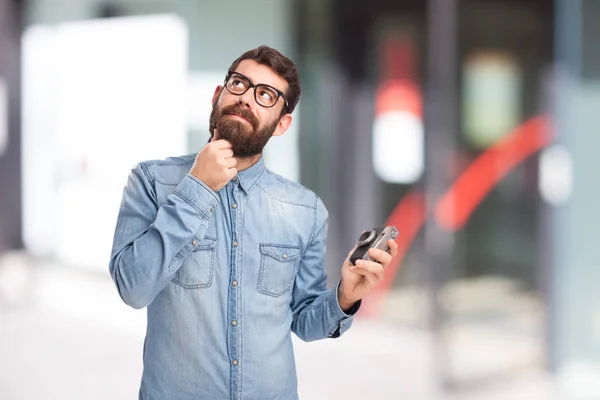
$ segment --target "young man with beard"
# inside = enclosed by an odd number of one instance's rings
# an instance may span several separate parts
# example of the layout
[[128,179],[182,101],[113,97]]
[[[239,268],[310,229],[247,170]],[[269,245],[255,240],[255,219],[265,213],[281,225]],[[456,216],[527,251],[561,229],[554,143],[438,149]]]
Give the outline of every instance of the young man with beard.
[[305,341],[338,337],[348,329],[363,297],[383,278],[383,272],[397,251],[397,245],[390,240],[391,254],[375,249],[370,253],[377,261],[352,266],[347,258],[342,265],[342,278],[334,288],[326,288],[325,251],[328,212],[322,202],[313,192],[266,169],[261,154],[270,137],[284,134],[291,122],[300,94],[298,73],[294,64],[275,49],[263,46],[245,53],[232,64],[223,84],[215,89],[210,120],[211,139],[197,155],[142,162],[133,169],[124,192],[116,227],[110,264],[110,272],[123,301],[134,308],[147,307],[147,329],[143,355],[144,368],[139,397],[145,400],[172,399],[297,399],[297,381],[290,330]]

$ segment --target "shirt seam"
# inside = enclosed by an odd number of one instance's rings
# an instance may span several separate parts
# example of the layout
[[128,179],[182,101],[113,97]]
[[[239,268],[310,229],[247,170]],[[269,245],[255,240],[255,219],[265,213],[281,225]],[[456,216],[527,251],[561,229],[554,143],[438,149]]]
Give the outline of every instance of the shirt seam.
[[273,196],[264,188],[259,184],[256,184],[256,186],[262,190],[265,194],[274,200],[283,203],[298,206],[308,208],[314,208],[314,206],[312,206],[304,204],[293,203],[293,202],[283,200],[276,198]]
[[145,164],[147,163],[141,163],[140,166],[143,172],[147,179],[148,179],[149,183],[154,184],[155,179],[154,178],[150,172],[148,166]]
[[302,257],[304,257],[305,252],[312,243],[315,237],[316,230],[317,224],[317,208],[318,198],[315,194],[313,210],[313,225],[308,243],[308,245],[304,250]]
[[259,186],[258,183],[266,171],[266,168],[263,167],[262,171],[260,173],[257,177],[252,184],[249,185],[247,189],[245,188],[244,179],[241,178],[243,177],[240,177],[240,186],[245,190],[248,195],[252,189],[256,186]]
[[[316,230],[317,220],[317,208],[316,203],[317,205],[318,196],[315,195],[314,201],[315,205],[313,208],[314,212],[313,221],[314,219],[313,225],[309,239],[308,243],[301,255],[300,262],[301,264],[304,257],[307,250],[311,245],[314,239]],[[309,311],[313,308],[319,306],[313,301],[309,306],[304,308],[298,313],[293,318],[294,322],[304,313]]]
[[201,216],[204,220],[209,221],[210,219],[208,215],[202,210],[194,204],[192,200],[188,198],[179,191],[176,191],[175,194],[179,196],[182,199],[188,204],[200,213]]
[[179,184],[177,183],[172,183],[164,182],[158,179],[154,179],[156,180],[154,181],[163,185],[172,186],[176,186]]

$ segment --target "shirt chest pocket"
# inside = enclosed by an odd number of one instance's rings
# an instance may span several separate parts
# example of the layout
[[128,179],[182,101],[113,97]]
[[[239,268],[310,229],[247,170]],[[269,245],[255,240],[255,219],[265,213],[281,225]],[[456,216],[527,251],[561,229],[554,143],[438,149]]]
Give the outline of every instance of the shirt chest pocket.
[[293,285],[300,257],[300,250],[298,246],[287,245],[259,244],[261,262],[258,283],[258,291],[269,296],[278,297],[289,291]]
[[192,253],[188,256],[172,279],[173,282],[187,289],[198,289],[210,287],[212,283],[216,246],[216,239],[207,236],[200,241]]

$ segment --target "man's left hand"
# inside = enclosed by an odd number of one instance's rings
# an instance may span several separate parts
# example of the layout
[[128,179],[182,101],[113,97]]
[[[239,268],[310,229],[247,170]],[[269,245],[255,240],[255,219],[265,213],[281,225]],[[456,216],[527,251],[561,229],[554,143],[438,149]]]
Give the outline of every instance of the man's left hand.
[[337,295],[340,306],[345,312],[350,310],[355,303],[364,297],[375,288],[375,286],[383,280],[385,270],[397,254],[398,247],[394,240],[389,239],[388,243],[390,248],[390,253],[374,248],[369,249],[369,255],[377,261],[357,260],[356,266],[352,265],[349,258],[356,248],[352,249],[349,254],[342,267],[342,276]]

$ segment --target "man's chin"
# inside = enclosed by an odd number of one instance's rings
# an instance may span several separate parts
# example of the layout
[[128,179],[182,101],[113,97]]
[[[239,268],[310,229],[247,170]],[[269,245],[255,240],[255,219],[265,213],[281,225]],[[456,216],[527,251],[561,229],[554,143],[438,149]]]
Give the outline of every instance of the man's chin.
[[247,136],[254,134],[253,130],[248,124],[243,122],[236,118],[232,118],[224,124],[219,124],[217,127],[219,131],[221,138],[225,139],[242,136],[242,137]]

